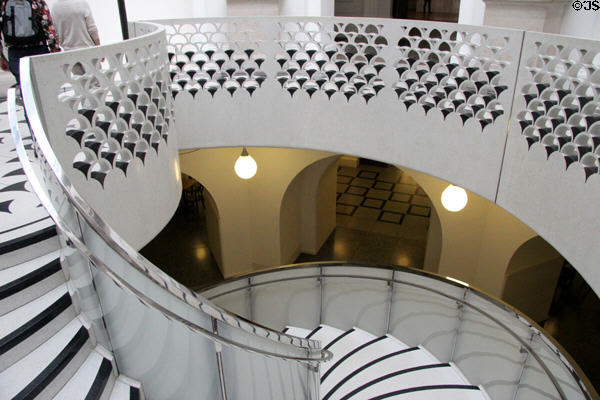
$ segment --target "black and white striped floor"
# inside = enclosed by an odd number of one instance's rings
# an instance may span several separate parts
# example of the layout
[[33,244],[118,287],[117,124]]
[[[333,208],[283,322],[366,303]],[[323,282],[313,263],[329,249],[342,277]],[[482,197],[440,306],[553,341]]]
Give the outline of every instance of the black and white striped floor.
[[[105,400],[144,399],[140,383],[118,374],[112,354],[97,343],[86,319],[71,296],[71,282],[67,280],[61,268],[59,244],[54,224],[31,189],[17,156],[10,132],[6,103],[0,104],[0,399],[24,399]],[[27,132],[22,111],[19,111],[22,131]],[[29,149],[32,143],[30,138],[24,142]]]
[[321,325],[313,330],[287,326],[286,332],[292,335],[319,340],[323,347],[333,352],[333,359],[321,366],[321,400],[380,399],[429,400],[433,399],[456,400],[490,400],[482,388],[470,384],[454,364],[441,362],[422,347],[410,347],[393,337],[388,335],[378,337],[358,328],[343,331],[327,325]]

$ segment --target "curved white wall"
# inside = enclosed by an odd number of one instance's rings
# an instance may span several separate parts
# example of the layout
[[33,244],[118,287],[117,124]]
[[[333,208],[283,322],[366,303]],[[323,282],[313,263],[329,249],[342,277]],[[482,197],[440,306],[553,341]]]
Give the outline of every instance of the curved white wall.
[[[160,232],[169,220],[177,207],[181,193],[181,184],[175,127],[172,121],[172,99],[168,92],[168,65],[166,61],[164,31],[160,30],[127,42],[31,58],[31,80],[45,131],[57,157],[73,186],[101,218],[136,249],[140,249]],[[72,71],[78,62],[84,69],[84,75]]]

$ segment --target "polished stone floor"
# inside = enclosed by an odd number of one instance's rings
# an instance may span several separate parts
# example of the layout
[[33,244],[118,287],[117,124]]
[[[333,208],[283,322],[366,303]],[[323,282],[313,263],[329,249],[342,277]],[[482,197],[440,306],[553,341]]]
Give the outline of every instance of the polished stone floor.
[[176,280],[194,290],[223,281],[223,277],[209,248],[204,213],[201,207],[192,208],[182,202],[173,217],[165,228],[149,243],[139,252]]
[[412,178],[395,167],[362,159],[358,167],[342,167],[338,168],[336,211],[336,228],[316,255],[301,254],[295,262],[328,261],[357,261],[399,265],[417,268],[422,268],[424,258],[431,203],[425,194]]

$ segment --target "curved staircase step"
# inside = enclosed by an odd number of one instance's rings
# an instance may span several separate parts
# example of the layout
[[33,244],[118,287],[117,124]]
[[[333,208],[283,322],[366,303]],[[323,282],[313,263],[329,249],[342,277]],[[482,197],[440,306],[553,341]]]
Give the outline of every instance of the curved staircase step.
[[322,374],[321,379],[321,386],[322,394],[328,394],[334,387],[358,374],[363,370],[387,359],[402,354],[407,351],[414,351],[419,349],[415,347],[410,348],[404,344],[392,339],[388,336],[381,336],[370,341],[356,348],[349,352],[328,369],[326,374]]
[[282,332],[287,334],[290,335],[298,337],[305,338],[310,334],[311,330],[303,328],[287,326]]
[[331,361],[321,367],[321,380],[328,376],[330,369],[335,367],[338,362],[355,349],[377,338],[377,337],[365,331],[356,328],[352,328],[341,335],[334,341],[330,343],[327,347],[333,354]]
[[371,400],[396,399],[399,400],[429,400],[433,399],[456,400],[488,400],[477,386],[465,385],[431,385],[433,386],[418,387],[390,392],[370,399]]
[[0,398],[17,400],[26,399],[32,399],[39,395],[43,398],[51,398],[71,377],[85,359],[91,348],[88,331],[83,325],[79,318],[75,318],[57,333],[26,356],[0,373],[0,381],[12,383],[8,385],[0,385]]
[[381,399],[396,398],[421,400],[434,398],[476,400],[489,400],[484,390],[469,383],[453,363],[442,363],[422,346],[410,347],[391,335],[377,337],[366,331],[356,327],[345,331],[322,324],[313,330],[290,326],[286,327],[285,332],[292,335],[320,340],[323,347],[334,353],[331,361],[320,365],[320,395],[322,400],[361,399]]
[[59,251],[57,250],[21,264],[16,265],[6,269],[0,270],[0,316],[28,303],[65,282],[65,278],[60,266]]
[[131,379],[125,376],[120,375],[117,379],[113,387],[109,400],[144,400],[145,398],[141,386],[140,382]]
[[4,370],[32,351],[55,334],[67,324],[76,316],[66,284],[63,284],[34,300],[0,317],[0,371]]
[[53,400],[63,400],[80,399],[93,400],[108,399],[109,393],[115,379],[112,362],[102,354],[107,352],[98,346],[94,350],[90,352],[86,360],[72,377],[54,397]]
[[394,392],[409,391],[419,387],[429,387],[454,386],[458,385],[462,387],[470,386],[460,383],[459,378],[449,363],[438,363],[436,364],[428,364],[392,371],[385,374],[365,383],[340,397],[331,397],[343,400],[350,399],[356,397],[371,399]]

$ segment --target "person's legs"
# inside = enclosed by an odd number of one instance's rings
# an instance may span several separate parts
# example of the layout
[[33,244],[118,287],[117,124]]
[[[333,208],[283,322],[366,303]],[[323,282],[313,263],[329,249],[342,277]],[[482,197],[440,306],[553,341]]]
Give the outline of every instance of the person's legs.
[[425,12],[431,13],[431,0],[424,0],[423,7],[423,13],[427,13]]
[[8,49],[8,54],[9,68],[11,72],[14,76],[18,84],[20,85],[19,63],[22,57],[44,54],[49,53],[49,50],[47,46],[39,46],[25,47],[9,46]]
[[18,86],[20,84],[19,67],[19,61],[20,57],[18,56],[19,52],[18,49],[13,46],[12,46],[8,48],[8,57],[9,69],[15,78]]

